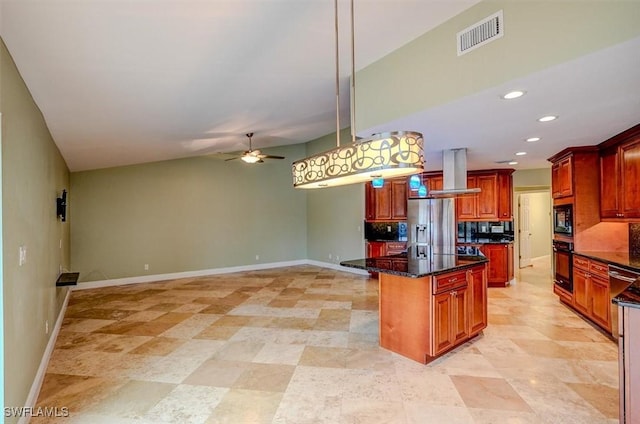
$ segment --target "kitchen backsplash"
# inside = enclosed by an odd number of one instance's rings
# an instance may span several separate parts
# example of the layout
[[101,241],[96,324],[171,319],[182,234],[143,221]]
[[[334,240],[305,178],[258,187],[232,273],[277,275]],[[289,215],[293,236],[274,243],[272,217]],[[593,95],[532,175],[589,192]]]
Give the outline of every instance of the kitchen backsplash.
[[365,235],[365,239],[371,241],[379,240],[382,241],[407,241],[407,222],[365,222],[364,225]]
[[629,253],[633,256],[640,256],[640,223],[629,223]]
[[486,240],[499,241],[503,240],[510,241],[514,240],[513,221],[488,222],[484,221],[478,221],[474,222],[458,222],[458,242],[474,242],[480,240]]

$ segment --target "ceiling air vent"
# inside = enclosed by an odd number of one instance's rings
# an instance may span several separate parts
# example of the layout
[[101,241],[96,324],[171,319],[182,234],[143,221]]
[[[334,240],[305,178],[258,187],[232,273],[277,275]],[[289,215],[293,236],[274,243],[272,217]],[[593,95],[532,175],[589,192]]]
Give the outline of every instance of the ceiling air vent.
[[497,39],[504,36],[503,10],[500,11],[465,29],[457,33],[457,54],[460,56],[468,52]]

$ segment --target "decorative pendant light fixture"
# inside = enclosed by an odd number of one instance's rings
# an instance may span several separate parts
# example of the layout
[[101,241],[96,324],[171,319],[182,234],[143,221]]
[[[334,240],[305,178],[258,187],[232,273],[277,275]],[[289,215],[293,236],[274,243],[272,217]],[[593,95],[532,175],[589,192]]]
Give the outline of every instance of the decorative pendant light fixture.
[[384,179],[379,177],[374,176],[371,182],[373,188],[383,188],[384,186]]
[[421,133],[408,131],[401,131],[377,134],[369,138],[356,140],[355,129],[355,73],[354,0],[350,2],[351,10],[351,145],[340,147],[339,85],[338,1],[334,0],[335,13],[336,107],[336,132],[337,148],[296,161],[292,164],[293,184],[295,188],[313,189],[372,181],[370,180],[406,176],[422,172],[424,164],[423,151],[423,137]]
[[412,175],[409,180],[409,186],[412,191],[418,190],[422,182],[421,183],[421,179],[419,175]]

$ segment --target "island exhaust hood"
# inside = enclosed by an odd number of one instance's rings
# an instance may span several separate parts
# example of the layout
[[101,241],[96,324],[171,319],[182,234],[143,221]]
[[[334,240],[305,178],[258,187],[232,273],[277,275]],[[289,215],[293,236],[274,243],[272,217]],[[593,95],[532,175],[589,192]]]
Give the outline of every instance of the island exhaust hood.
[[427,197],[434,198],[442,198],[459,197],[469,195],[474,195],[480,192],[480,188],[467,188],[467,165],[466,148],[457,148],[443,151],[443,190],[433,190],[429,192]]

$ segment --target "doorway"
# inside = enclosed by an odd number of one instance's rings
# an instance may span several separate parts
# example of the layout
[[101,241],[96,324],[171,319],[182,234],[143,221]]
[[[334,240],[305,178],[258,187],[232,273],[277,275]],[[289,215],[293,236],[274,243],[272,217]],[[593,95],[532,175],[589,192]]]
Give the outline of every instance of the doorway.
[[551,215],[552,203],[549,189],[541,191],[523,192],[518,194],[518,198],[517,202],[518,208],[518,248],[519,268],[531,267],[537,263],[549,266],[551,258],[551,244],[552,236]]

